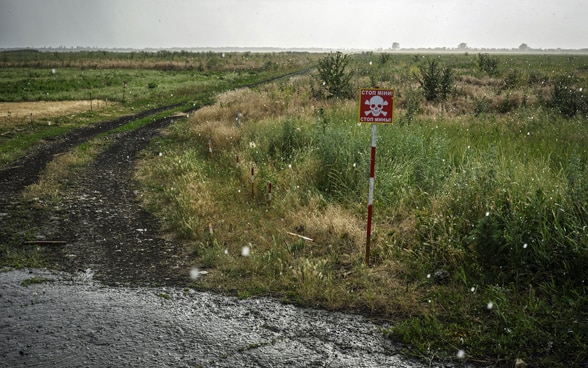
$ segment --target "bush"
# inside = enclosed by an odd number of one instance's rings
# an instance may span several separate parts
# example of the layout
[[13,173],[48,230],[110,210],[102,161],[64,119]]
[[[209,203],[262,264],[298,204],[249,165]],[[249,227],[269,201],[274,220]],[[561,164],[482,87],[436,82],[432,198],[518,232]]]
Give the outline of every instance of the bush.
[[478,65],[479,69],[487,73],[488,75],[493,76],[497,76],[498,74],[498,65],[499,63],[498,58],[490,56],[489,54],[480,54],[482,53],[478,54]]
[[512,69],[514,70],[509,71],[508,75],[504,78],[504,85],[506,89],[513,89],[520,85],[521,82],[523,78],[522,79],[521,73],[517,70]]
[[567,77],[558,77],[554,82],[554,87],[551,96],[551,102],[550,106],[563,115],[570,118],[574,117],[578,114],[583,115],[588,115],[588,100],[583,89],[576,86],[578,82],[575,78]]
[[326,90],[328,98],[337,98],[341,99],[352,97],[350,81],[352,77],[352,73],[347,73],[346,68],[349,62],[349,55],[345,55],[338,51],[335,55],[330,55],[320,60],[319,61],[318,71],[319,73],[318,79]]

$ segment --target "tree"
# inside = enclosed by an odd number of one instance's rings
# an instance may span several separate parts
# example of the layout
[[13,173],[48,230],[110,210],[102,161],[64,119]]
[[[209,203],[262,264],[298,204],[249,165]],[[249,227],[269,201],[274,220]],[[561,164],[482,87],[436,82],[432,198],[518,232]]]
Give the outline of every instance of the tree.
[[521,51],[525,51],[529,50],[529,46],[525,43],[523,43],[519,46],[519,50]]
[[349,55],[345,55],[338,51],[336,54],[327,56],[319,61],[318,71],[319,75],[318,78],[328,93],[327,98],[347,98],[351,97],[351,86],[350,81],[352,77],[352,73],[347,73],[346,68],[349,62]]
[[434,101],[445,100],[450,96],[453,77],[452,70],[448,67],[442,67],[436,59],[428,59],[426,64],[420,66],[419,69],[420,73],[416,74],[416,77],[424,93],[424,95],[427,101]]
[[468,48],[467,43],[463,42],[459,44],[458,47],[459,50],[467,50]]
[[393,50],[398,50],[400,47],[398,42],[393,42],[392,47]]

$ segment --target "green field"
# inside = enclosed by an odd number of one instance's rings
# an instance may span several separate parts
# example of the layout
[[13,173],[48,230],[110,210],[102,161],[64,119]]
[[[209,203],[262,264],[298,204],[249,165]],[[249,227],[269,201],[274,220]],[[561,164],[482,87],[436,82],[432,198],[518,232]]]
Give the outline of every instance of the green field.
[[[206,94],[208,105],[171,127],[157,139],[138,165],[137,178],[141,181],[144,206],[164,220],[165,231],[192,250],[195,264],[209,272],[192,286],[249,297],[269,294],[290,303],[361,313],[395,322],[384,334],[406,343],[408,352],[426,360],[454,358],[487,365],[512,366],[518,357],[531,366],[580,367],[588,358],[588,116],[588,57],[579,55],[493,55],[475,54],[413,55],[366,53],[350,55],[345,71],[350,74],[348,95],[329,99],[326,82],[314,72],[243,89],[230,88],[310,66],[333,55],[305,54],[204,54],[176,53],[157,55],[79,54],[57,61],[34,54],[23,57],[0,55],[0,101],[25,101],[44,98],[85,99],[89,92],[117,101],[117,113],[175,101],[193,103]],[[371,266],[365,266],[364,256],[371,126],[357,124],[359,87],[375,87],[395,89],[394,124],[378,127],[378,139]],[[125,80],[130,94],[122,101],[121,82]]]

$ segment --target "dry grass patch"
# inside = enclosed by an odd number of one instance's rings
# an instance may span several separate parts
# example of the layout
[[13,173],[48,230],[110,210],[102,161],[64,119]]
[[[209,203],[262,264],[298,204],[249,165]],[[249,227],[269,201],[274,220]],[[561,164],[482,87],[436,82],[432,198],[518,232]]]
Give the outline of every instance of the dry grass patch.
[[339,249],[349,254],[362,251],[360,246],[365,240],[364,228],[363,220],[359,219],[350,211],[337,204],[326,204],[320,197],[316,196],[310,200],[308,205],[294,210],[288,217],[287,220],[291,225],[292,229],[298,229],[299,232],[314,239],[325,246],[330,246],[334,244],[341,245],[343,249]]
[[90,109],[95,110],[102,109],[115,103],[101,100],[94,100],[91,102],[88,100],[79,100],[77,101],[48,101],[26,102],[0,102],[0,128],[11,128],[16,126],[33,122],[38,119],[43,119],[52,118],[69,114],[90,111]]

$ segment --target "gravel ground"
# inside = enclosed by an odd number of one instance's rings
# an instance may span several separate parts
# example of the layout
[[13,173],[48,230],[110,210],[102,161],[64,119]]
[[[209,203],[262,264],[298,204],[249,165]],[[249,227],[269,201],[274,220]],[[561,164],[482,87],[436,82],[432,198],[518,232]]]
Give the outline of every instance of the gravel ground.
[[[318,310],[296,308],[270,299],[238,299],[209,293],[171,287],[107,287],[93,280],[93,270],[73,274],[57,273],[39,270],[25,270],[0,273],[0,367],[127,367],[410,367],[423,366],[399,356],[397,347],[379,332],[379,327],[361,317]],[[25,286],[26,280],[45,280]]]

